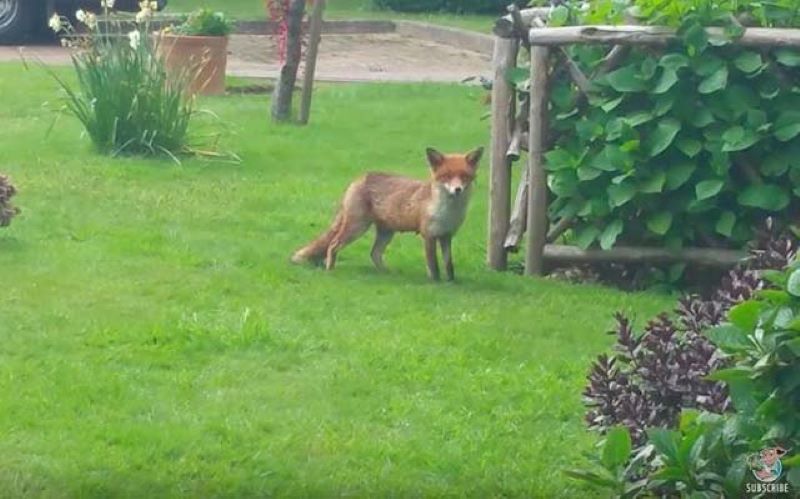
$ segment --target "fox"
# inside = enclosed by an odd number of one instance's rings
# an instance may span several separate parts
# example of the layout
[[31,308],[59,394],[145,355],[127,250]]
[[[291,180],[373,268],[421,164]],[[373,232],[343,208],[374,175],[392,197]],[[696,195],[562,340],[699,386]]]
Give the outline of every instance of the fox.
[[318,237],[294,253],[291,259],[296,264],[308,263],[323,264],[328,271],[334,269],[338,253],[346,246],[362,236],[371,226],[375,225],[375,238],[370,255],[373,263],[378,271],[385,271],[383,255],[396,232],[414,232],[420,235],[423,241],[428,277],[435,281],[441,280],[437,251],[437,241],[440,246],[447,280],[454,281],[455,275],[451,246],[453,237],[464,222],[470,197],[483,149],[479,147],[464,154],[444,154],[429,146],[425,151],[430,170],[430,178],[426,181],[384,172],[369,172],[353,181],[346,190],[337,213],[329,228]]

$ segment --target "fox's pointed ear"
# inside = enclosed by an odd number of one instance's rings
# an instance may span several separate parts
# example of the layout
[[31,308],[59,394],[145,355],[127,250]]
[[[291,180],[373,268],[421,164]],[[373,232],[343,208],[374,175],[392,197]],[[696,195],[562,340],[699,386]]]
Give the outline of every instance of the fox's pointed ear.
[[470,152],[466,156],[466,161],[474,168],[476,169],[483,154],[484,148],[479,146],[478,148]]
[[445,160],[444,155],[435,149],[430,147],[427,147],[426,152],[427,158],[430,165],[434,170],[438,168]]

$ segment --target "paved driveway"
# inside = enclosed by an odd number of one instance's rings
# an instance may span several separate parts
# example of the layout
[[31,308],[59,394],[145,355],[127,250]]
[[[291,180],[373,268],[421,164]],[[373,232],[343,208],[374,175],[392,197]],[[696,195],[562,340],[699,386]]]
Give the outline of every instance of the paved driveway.
[[[435,42],[419,40],[393,33],[386,34],[324,35],[321,44],[317,68],[318,79],[329,81],[422,81],[457,82],[469,76],[483,75],[488,76],[490,72],[490,58],[483,54]],[[230,40],[228,75],[248,77],[275,77],[278,70],[276,43],[273,37],[258,35],[232,35]],[[58,46],[0,47],[0,61],[19,61],[21,53],[30,58],[38,58],[49,64],[69,64],[69,51]]]

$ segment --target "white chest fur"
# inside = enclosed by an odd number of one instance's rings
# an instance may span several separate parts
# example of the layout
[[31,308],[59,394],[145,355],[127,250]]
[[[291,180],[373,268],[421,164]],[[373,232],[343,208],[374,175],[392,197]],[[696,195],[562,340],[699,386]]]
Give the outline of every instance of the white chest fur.
[[470,195],[471,188],[469,185],[462,194],[456,196],[450,195],[442,188],[435,188],[433,198],[428,211],[429,217],[427,227],[427,231],[430,236],[437,237],[454,234],[462,224],[465,218]]

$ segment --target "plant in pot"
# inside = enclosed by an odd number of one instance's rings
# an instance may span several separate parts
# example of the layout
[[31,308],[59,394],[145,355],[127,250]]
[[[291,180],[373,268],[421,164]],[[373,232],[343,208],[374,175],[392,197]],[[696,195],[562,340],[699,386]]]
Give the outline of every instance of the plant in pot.
[[203,8],[192,13],[182,24],[165,29],[160,35],[159,49],[164,59],[167,71],[176,74],[189,69],[194,77],[189,87],[192,94],[217,95],[224,93],[227,56],[228,35],[232,30],[232,22],[221,12],[216,12]]

